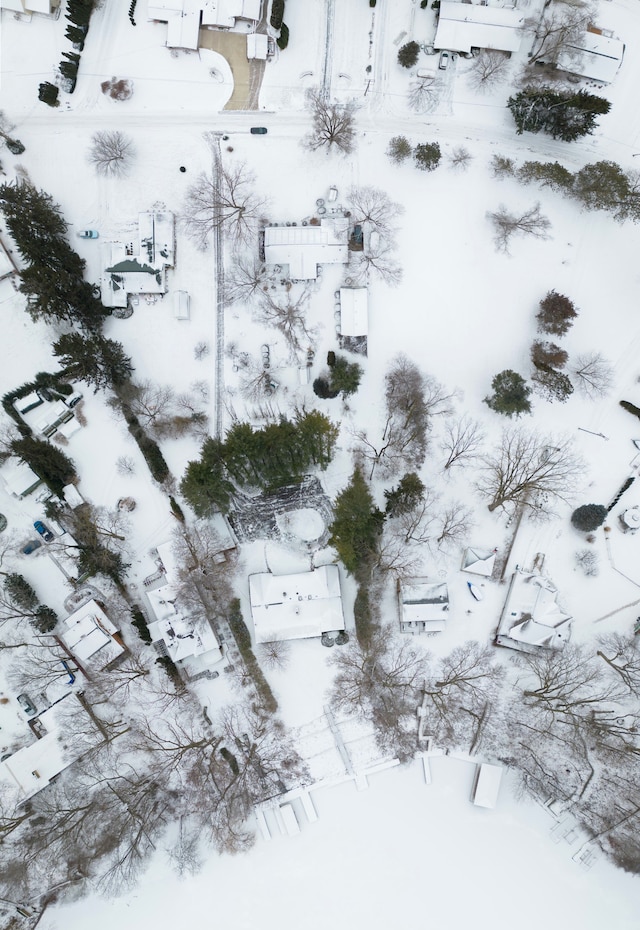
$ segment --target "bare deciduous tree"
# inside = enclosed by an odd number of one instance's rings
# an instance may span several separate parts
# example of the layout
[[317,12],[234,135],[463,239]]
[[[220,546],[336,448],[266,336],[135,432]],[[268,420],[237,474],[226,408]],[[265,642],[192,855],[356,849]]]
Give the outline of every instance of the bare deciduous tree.
[[87,158],[99,174],[110,177],[121,177],[127,174],[132,164],[135,152],[132,140],[123,133],[116,130],[100,130],[92,135],[92,143]]
[[451,152],[449,156],[449,163],[453,169],[467,170],[473,158],[470,152],[463,146],[456,146]]
[[477,487],[481,494],[489,500],[488,510],[493,511],[500,507],[510,510],[523,507],[539,514],[551,514],[555,501],[570,502],[583,474],[583,462],[575,453],[572,441],[566,438],[538,434],[521,428],[512,428],[503,431],[499,450],[483,458],[483,465]]
[[273,297],[266,294],[255,309],[254,316],[257,321],[273,327],[280,332],[293,352],[298,352],[315,344],[315,333],[307,324],[307,306],[310,294],[304,287],[296,297],[289,290],[281,297]]
[[312,131],[303,139],[303,144],[312,151],[325,148],[329,153],[335,150],[343,154],[350,154],[354,150],[356,142],[355,121],[356,104],[352,101],[344,104],[328,101],[319,89],[312,89],[307,94],[307,106],[312,116]]
[[429,77],[419,79],[410,84],[407,99],[409,108],[416,113],[425,113],[433,111],[437,105],[439,98],[439,89],[434,75]]
[[260,662],[268,668],[282,670],[286,668],[290,658],[290,642],[283,640],[274,640],[270,642],[261,644],[258,650],[258,655]]
[[350,253],[351,260],[348,266],[349,276],[357,283],[366,283],[371,272],[379,277],[384,283],[391,287],[396,287],[401,283],[403,275],[403,269],[394,257],[394,246],[381,238],[374,248],[369,244],[366,250]]
[[145,428],[153,427],[161,420],[170,416],[173,411],[175,400],[175,394],[173,388],[169,385],[156,384],[148,379],[138,384],[129,381],[126,400],[131,410]]
[[195,360],[200,361],[207,357],[210,353],[210,348],[209,344],[205,341],[199,341],[194,347],[194,356]]
[[494,226],[494,240],[497,251],[508,254],[511,237],[516,233],[525,236],[530,236],[540,239],[548,239],[551,226],[549,219],[541,213],[540,204],[536,203],[523,213],[519,214],[510,213],[504,205],[500,205],[497,211],[487,213],[487,217]]
[[479,422],[465,414],[457,420],[452,418],[445,421],[440,447],[447,457],[443,466],[445,470],[479,459],[486,435]]
[[459,501],[448,501],[436,517],[436,527],[434,536],[437,547],[443,551],[459,545],[467,538],[474,523],[472,510]]
[[611,391],[613,384],[613,368],[600,352],[591,352],[577,356],[571,368],[572,373],[575,378],[575,386],[577,390],[590,399],[595,399],[606,396]]
[[252,242],[257,225],[267,202],[254,191],[254,177],[243,162],[227,167],[223,167],[219,173],[201,173],[187,191],[182,216],[182,221],[187,234],[201,250],[205,250],[214,230],[219,228],[228,233],[235,242]]
[[495,178],[501,179],[514,176],[516,171],[516,166],[514,160],[508,157],[497,155],[492,156],[490,165],[492,173]]
[[132,457],[124,455],[116,459],[116,469],[119,475],[126,476],[135,474],[135,463]]
[[225,276],[224,288],[225,302],[230,305],[236,302],[247,302],[263,294],[268,288],[269,275],[263,263],[255,256],[241,255],[233,264]]
[[579,41],[588,26],[597,20],[597,11],[593,4],[579,0],[572,0],[572,2],[559,2],[547,5],[543,9],[540,19],[528,19],[526,26],[533,35],[533,42],[528,59],[529,66],[533,66],[538,60],[555,65],[562,54],[579,59]]
[[404,212],[404,207],[400,204],[392,201],[386,192],[372,186],[352,187],[348,194],[348,202],[351,213],[351,219],[353,223],[361,224],[368,223],[371,230],[375,230],[388,240],[392,240],[396,230],[394,223]]
[[469,79],[473,88],[481,93],[489,92],[506,80],[509,70],[510,54],[493,49],[483,49],[474,59],[469,74]]

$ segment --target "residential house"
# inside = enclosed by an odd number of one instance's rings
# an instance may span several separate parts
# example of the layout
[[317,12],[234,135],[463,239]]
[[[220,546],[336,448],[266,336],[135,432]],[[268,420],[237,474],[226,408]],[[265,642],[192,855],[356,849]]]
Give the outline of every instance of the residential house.
[[10,456],[2,466],[1,476],[6,489],[8,493],[18,498],[23,498],[32,493],[42,483],[40,478],[36,475],[28,465],[16,457]]
[[71,614],[62,624],[62,630],[57,637],[58,641],[73,659],[86,677],[91,678],[91,673],[108,670],[120,660],[127,650],[116,627],[95,600],[90,600]]
[[400,631],[406,633],[433,633],[442,632],[445,628],[448,617],[449,605],[448,587],[446,583],[429,581],[426,577],[414,577],[399,583],[398,588],[400,620]]
[[309,572],[285,575],[262,573],[249,576],[250,603],[256,643],[319,637],[324,633],[345,630],[338,566],[332,564],[317,568]]
[[114,308],[127,308],[130,297],[147,296],[151,299],[167,292],[166,269],[174,265],[174,214],[169,212],[150,212],[139,214],[138,231],[138,241],[126,244],[117,241],[106,243],[107,263],[101,279],[101,298],[104,306]]
[[434,48],[469,54],[472,48],[501,50],[509,53],[517,52],[520,48],[525,19],[524,13],[517,9],[473,3],[455,2],[451,0],[442,0],[439,8],[437,29],[434,41]]
[[317,225],[297,226],[274,225],[264,228],[264,259],[267,266],[287,266],[291,280],[315,280],[318,276],[318,266],[325,264],[348,264],[348,246],[349,218],[341,216],[323,219]]
[[604,84],[609,84],[614,80],[622,64],[625,51],[625,45],[621,40],[614,38],[611,31],[590,27],[575,42],[569,43],[563,48],[555,63],[558,69],[591,80]]
[[57,10],[60,5],[60,0],[0,0],[0,9],[10,11],[19,14],[25,14],[29,15],[35,13],[45,15],[51,15]]
[[167,23],[166,47],[198,50],[201,29],[218,29],[228,31],[246,31],[247,27],[260,21],[261,17],[262,0],[150,0],[148,8],[148,18],[153,21]]
[[538,573],[517,569],[512,577],[495,640],[495,644],[525,652],[534,653],[542,649],[560,649],[570,639],[572,618],[557,604],[557,590],[552,584],[549,579]]

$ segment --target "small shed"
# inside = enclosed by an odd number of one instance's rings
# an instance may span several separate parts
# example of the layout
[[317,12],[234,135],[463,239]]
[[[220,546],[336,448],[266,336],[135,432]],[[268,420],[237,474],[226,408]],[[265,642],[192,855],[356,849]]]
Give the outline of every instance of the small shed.
[[402,582],[399,587],[400,631],[404,633],[433,633],[442,632],[445,628],[448,616],[449,604],[448,588],[445,582],[432,582],[425,578],[410,578]]
[[183,290],[179,290],[174,293],[174,315],[177,320],[190,320],[190,298],[189,293]]
[[491,551],[469,547],[465,550],[462,565],[462,571],[487,577],[491,577],[494,568],[496,556],[496,550]]
[[474,784],[474,788],[472,798],[474,805],[489,809],[495,808],[497,802],[502,776],[503,770],[501,766],[487,763],[478,764]]
[[253,59],[266,60],[268,56],[268,36],[263,34],[251,33],[247,35],[247,59],[251,60]]
[[341,287],[340,292],[340,335],[345,336],[368,336],[368,293],[367,288],[357,288]]

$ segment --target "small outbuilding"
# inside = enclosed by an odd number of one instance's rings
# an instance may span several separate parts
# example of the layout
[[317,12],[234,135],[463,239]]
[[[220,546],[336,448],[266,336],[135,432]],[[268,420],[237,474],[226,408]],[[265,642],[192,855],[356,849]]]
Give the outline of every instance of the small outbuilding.
[[406,633],[434,633],[441,632],[445,629],[449,608],[449,597],[446,583],[430,581],[426,578],[411,578],[400,583],[398,587],[400,622],[400,631]]
[[491,551],[470,547],[464,552],[461,570],[465,572],[480,575],[486,577],[491,577],[494,569],[496,557],[496,550]]
[[503,771],[502,767],[498,765],[486,763],[478,764],[475,777],[472,798],[474,805],[489,809],[495,808],[497,802]]
[[355,337],[368,335],[368,288],[342,287],[339,292],[340,298],[340,332],[341,336]]

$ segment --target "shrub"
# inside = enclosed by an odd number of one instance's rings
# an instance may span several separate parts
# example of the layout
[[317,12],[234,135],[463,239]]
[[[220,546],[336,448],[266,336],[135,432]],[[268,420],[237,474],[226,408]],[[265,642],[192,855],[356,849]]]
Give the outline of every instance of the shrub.
[[52,107],[56,107],[59,106],[59,102],[58,98],[59,94],[59,88],[55,85],[49,82],[44,82],[39,85],[38,98],[41,101]]
[[375,621],[372,613],[370,600],[368,590],[361,584],[358,588],[354,605],[354,616],[356,631],[356,637],[361,648],[366,649],[371,642],[373,634],[375,631]]
[[604,522],[607,516],[607,508],[602,505],[592,504],[586,504],[577,508],[571,515],[571,523],[577,529],[583,532],[590,532],[601,526]]
[[439,144],[437,143],[425,143],[417,145],[414,151],[414,158],[416,165],[420,170],[433,171],[439,165],[441,158],[441,150]]
[[185,523],[185,518],[184,513],[178,502],[176,500],[171,494],[169,498],[172,513],[181,523]]
[[578,314],[576,307],[569,298],[551,289],[539,303],[540,308],[536,316],[539,331],[560,336],[565,335],[572,325]]
[[419,44],[413,40],[401,47],[398,52],[398,63],[405,68],[410,68],[414,66],[418,60],[420,48]]
[[637,406],[630,402],[623,400],[619,402],[621,407],[634,415],[640,419],[640,410]]
[[157,443],[149,437],[141,430],[141,435],[137,436],[132,432],[135,438],[149,468],[152,476],[157,482],[162,483],[170,476],[170,471],[162,453]]
[[228,618],[229,625],[243,660],[253,680],[256,689],[266,711],[272,714],[276,712],[278,705],[277,701],[259,665],[253,652],[250,634],[242,615],[240,601],[236,598],[230,602]]
[[338,392],[332,391],[328,379],[321,377],[319,377],[314,380],[312,387],[315,395],[323,399],[327,399],[336,397]]
[[145,616],[138,607],[134,605],[131,610],[132,625],[136,630],[140,639],[147,644],[152,644],[152,639],[148,629]]
[[271,26],[276,30],[278,30],[282,27],[285,5],[285,0],[273,0],[271,11],[270,22]]
[[175,687],[176,691],[180,692],[185,690],[185,686],[178,669],[176,665],[170,657],[166,656],[161,656],[156,659],[156,664],[159,664],[165,671],[167,675]]
[[288,26],[283,22],[281,26],[280,35],[276,38],[276,43],[281,50],[284,50],[288,45],[290,32]]
[[336,361],[336,355],[334,351],[330,350],[327,354],[327,365],[330,367],[334,366]]
[[393,163],[398,164],[403,162],[411,155],[412,149],[410,142],[405,136],[396,136],[391,139],[386,153]]

